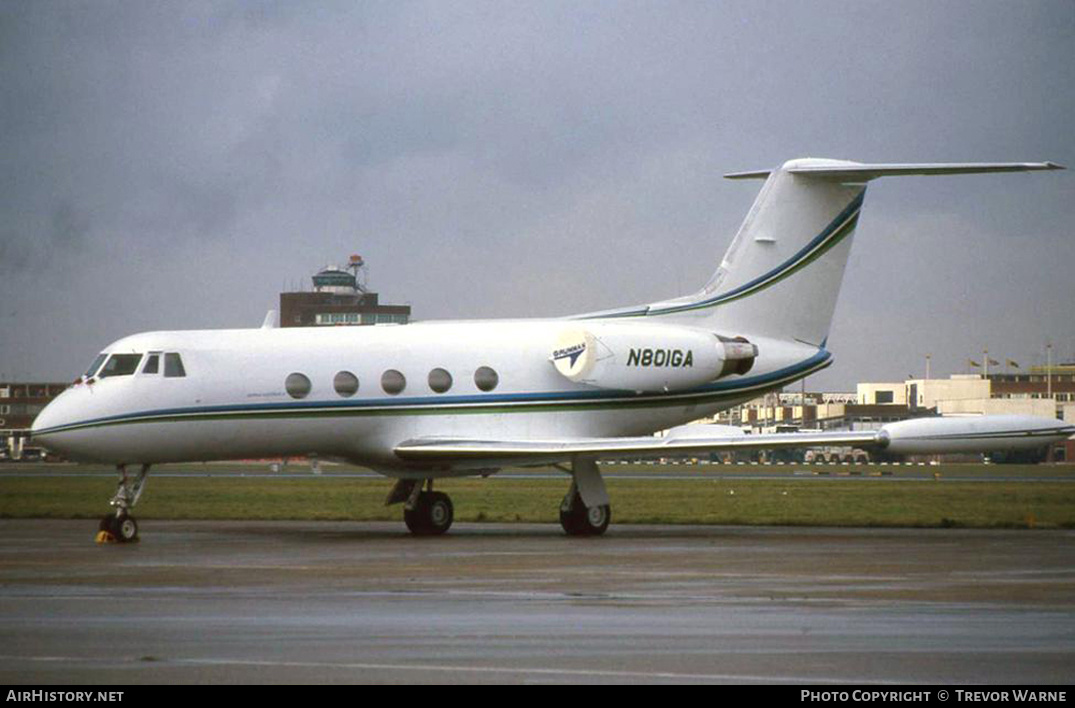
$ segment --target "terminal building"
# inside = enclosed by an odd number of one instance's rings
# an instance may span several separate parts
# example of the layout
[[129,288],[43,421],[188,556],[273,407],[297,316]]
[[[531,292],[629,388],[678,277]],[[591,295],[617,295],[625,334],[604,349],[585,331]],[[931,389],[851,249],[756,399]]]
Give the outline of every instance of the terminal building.
[[29,444],[30,430],[33,421],[49,402],[67,388],[67,383],[19,382],[0,382],[0,460],[38,460],[44,457],[45,452]]
[[380,303],[378,293],[369,291],[365,283],[365,264],[361,256],[352,255],[347,267],[331,266],[326,267],[313,276],[313,291],[288,292],[280,294],[280,327],[301,327],[386,324],[408,324],[412,308],[408,305],[388,305]]

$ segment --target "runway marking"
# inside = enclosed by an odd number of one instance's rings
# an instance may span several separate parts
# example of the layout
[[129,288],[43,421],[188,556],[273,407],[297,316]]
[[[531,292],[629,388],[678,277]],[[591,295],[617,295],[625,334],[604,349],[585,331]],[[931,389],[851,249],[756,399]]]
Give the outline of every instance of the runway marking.
[[[458,673],[472,673],[494,675],[507,675],[526,674],[538,676],[559,676],[657,680],[732,681],[786,683],[798,684],[811,683],[888,685],[902,683],[898,680],[889,680],[854,678],[825,678],[813,676],[785,676],[781,677],[744,674],[703,674],[693,673],[529,667],[498,667],[426,664],[398,664],[347,662],[311,662],[231,659],[219,658],[187,659],[154,658],[152,662],[132,659],[128,662],[153,668],[167,665],[265,667],[290,668],[330,668],[351,670]],[[47,663],[70,662],[116,664],[115,656],[105,663],[96,658],[51,656],[31,657],[0,654],[0,662],[24,661]]]

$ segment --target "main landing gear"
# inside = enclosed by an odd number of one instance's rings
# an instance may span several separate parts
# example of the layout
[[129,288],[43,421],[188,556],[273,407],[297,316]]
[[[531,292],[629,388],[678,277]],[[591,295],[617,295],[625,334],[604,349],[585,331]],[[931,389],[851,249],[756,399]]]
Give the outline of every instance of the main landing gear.
[[[575,458],[570,468],[556,466],[572,475],[572,483],[560,506],[559,515],[561,525],[566,534],[573,536],[597,536],[606,532],[611,519],[611,513],[608,494],[594,459]],[[386,506],[402,503],[404,507],[404,521],[410,532],[417,536],[432,536],[444,534],[451,526],[454,514],[453,505],[447,494],[433,491],[433,480],[399,479],[385,500]]]
[[101,519],[96,539],[97,543],[121,543],[138,541],[138,523],[129,511],[138,501],[144,489],[150,466],[143,463],[138,474],[133,480],[128,476],[126,465],[117,465],[119,476],[117,491],[109,503],[115,510]]
[[565,533],[571,536],[597,536],[606,532],[611,519],[611,513],[608,495],[594,459],[576,458],[570,470],[564,469],[572,474],[573,481],[560,506],[560,522]]
[[387,505],[400,502],[404,502],[404,521],[411,534],[418,536],[432,536],[444,534],[451,526],[454,516],[454,509],[450,498],[447,494],[433,491],[433,479],[427,479],[424,484],[419,480],[399,480],[386,501]]
[[583,536],[594,536],[603,534],[608,528],[611,518],[610,505],[606,504],[587,508],[582,499],[575,489],[576,484],[572,483],[571,488],[561,504],[560,511],[560,523],[563,529],[568,535]]

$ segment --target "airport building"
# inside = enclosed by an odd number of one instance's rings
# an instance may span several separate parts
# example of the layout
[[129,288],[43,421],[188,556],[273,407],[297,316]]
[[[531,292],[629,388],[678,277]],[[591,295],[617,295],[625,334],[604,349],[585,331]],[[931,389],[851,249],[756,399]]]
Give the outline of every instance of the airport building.
[[349,325],[404,324],[410,321],[411,309],[409,305],[388,305],[380,303],[378,293],[369,291],[365,283],[365,264],[361,256],[352,255],[347,267],[329,266],[312,276],[313,291],[288,292],[280,294],[280,327],[344,326]]
[[785,393],[769,394],[719,414],[716,423],[738,426],[756,433],[789,431],[801,429],[832,430],[872,430],[880,428],[883,424],[915,417],[915,413],[902,403],[889,403],[870,401],[860,402],[857,393],[804,393]]
[[61,393],[69,385],[65,383],[19,382],[0,382],[0,460],[39,459],[44,455],[39,449],[30,447],[28,443],[32,422],[50,401]]

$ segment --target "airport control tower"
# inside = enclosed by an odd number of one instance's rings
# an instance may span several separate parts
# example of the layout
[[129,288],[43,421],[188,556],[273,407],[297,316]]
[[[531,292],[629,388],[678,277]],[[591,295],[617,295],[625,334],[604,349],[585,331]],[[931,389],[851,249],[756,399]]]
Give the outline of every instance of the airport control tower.
[[410,318],[411,309],[409,305],[384,305],[379,303],[378,293],[369,291],[366,284],[367,274],[364,260],[358,255],[351,255],[347,267],[327,266],[312,277],[314,291],[280,293],[280,327],[291,327],[390,324],[406,324]]

